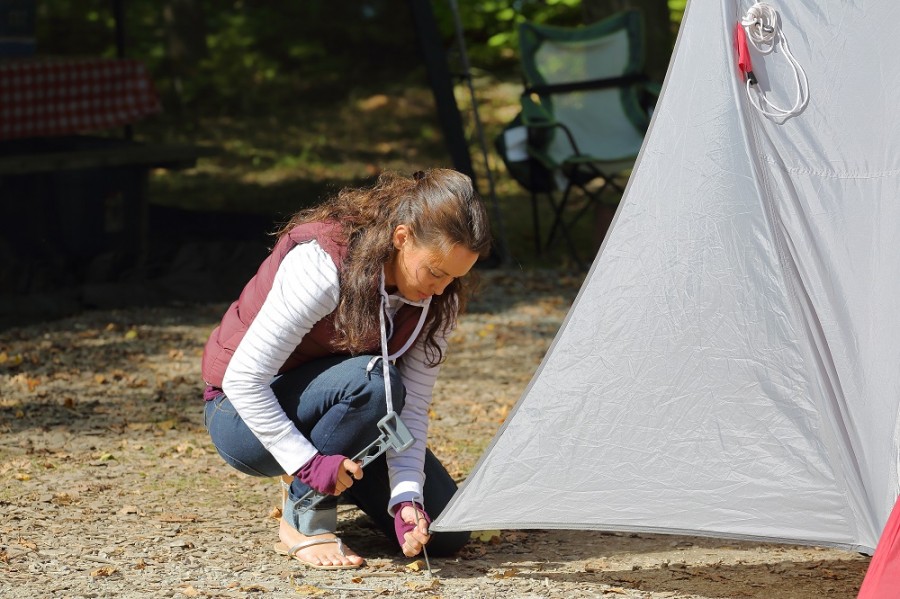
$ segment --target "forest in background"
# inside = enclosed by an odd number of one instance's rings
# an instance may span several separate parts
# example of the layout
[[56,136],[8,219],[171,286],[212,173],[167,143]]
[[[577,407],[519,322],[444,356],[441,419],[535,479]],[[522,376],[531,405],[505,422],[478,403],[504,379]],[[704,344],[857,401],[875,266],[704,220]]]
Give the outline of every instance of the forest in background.
[[[415,30],[407,0],[365,0],[356,2],[232,0],[124,0],[123,7],[127,55],[146,61],[166,102],[207,113],[235,115],[247,110],[287,108],[302,95],[304,101],[332,101],[334,91],[375,85],[386,79],[398,83],[421,83],[422,75]],[[516,25],[524,21],[571,26],[597,20],[624,8],[637,7],[645,13],[649,31],[666,27],[663,38],[670,44],[687,0],[498,0],[463,0],[456,3],[471,63],[481,69],[504,73],[517,68]],[[43,0],[37,3],[37,46],[39,54],[116,56],[114,15],[111,0]],[[454,4],[446,0],[428,0],[452,61],[455,36]],[[667,48],[660,50],[668,60]]]
[[[208,235],[218,231],[233,237],[272,228],[272,223],[342,187],[367,183],[383,170],[412,171],[433,166],[451,166],[408,1],[404,0],[366,0],[357,2],[230,0],[123,0],[124,54],[147,63],[163,105],[163,113],[134,124],[136,140],[196,144],[214,148],[219,152],[188,171],[156,171],[150,177],[151,231],[180,229],[189,237],[201,225],[183,215],[197,215]],[[480,191],[498,207],[496,221],[518,265],[569,265],[564,249],[535,254],[528,194],[511,179],[493,148],[493,140],[518,111],[521,83],[515,26],[525,20],[573,27],[633,6],[645,11],[649,39],[664,40],[653,52],[656,63],[667,64],[685,2],[681,0],[465,0],[457,2],[470,70],[467,87],[450,0],[429,0],[450,68]],[[114,3],[109,0],[45,0],[37,3],[36,53],[47,56],[117,56]],[[577,243],[589,253],[599,242],[588,218],[575,232]],[[477,109],[486,144],[481,147],[475,119]],[[542,206],[545,227],[549,221],[549,206]],[[163,264],[172,259],[169,254],[158,257]]]

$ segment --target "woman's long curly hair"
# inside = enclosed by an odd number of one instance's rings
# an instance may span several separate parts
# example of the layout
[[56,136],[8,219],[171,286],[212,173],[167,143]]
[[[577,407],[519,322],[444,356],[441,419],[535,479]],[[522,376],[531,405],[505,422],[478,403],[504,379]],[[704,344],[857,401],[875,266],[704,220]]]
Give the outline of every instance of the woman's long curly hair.
[[[392,238],[395,228],[402,223],[408,227],[413,241],[421,247],[446,252],[457,244],[485,258],[492,242],[487,212],[468,176],[450,169],[433,169],[407,177],[391,172],[383,173],[372,187],[346,188],[321,204],[298,212],[276,234],[279,238],[299,224],[329,221],[339,223],[345,236],[348,252],[340,277],[340,297],[334,323],[339,336],[335,344],[354,354],[363,351],[379,338],[380,282],[383,267],[391,261],[396,252]],[[454,324],[456,313],[464,309],[469,289],[462,279],[454,279],[439,296],[432,297],[428,316],[423,328],[427,354],[432,364],[440,363],[444,357],[435,339],[438,334],[446,334]]]

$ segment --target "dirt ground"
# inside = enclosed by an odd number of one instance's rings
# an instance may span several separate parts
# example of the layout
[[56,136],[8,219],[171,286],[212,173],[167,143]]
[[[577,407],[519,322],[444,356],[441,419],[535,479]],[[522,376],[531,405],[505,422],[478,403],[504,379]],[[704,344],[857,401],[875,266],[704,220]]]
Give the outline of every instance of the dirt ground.
[[[507,597],[778,598],[809,599],[855,597],[869,561],[865,556],[829,549],[685,537],[567,531],[498,531],[478,534],[456,559],[432,559],[433,576],[429,576],[422,561],[405,558],[372,528],[365,516],[342,505],[339,531],[347,543],[368,559],[368,567],[357,571],[327,572],[311,570],[276,554],[278,482],[248,477],[228,468],[215,452],[203,427],[199,359],[204,341],[226,305],[186,304],[177,306],[88,312],[62,320],[0,331],[0,509],[0,597],[330,597],[409,596],[455,598]],[[556,272],[484,271],[482,291],[452,340],[451,353],[435,392],[431,446],[460,481],[471,468],[527,384],[575,296],[581,279]]]

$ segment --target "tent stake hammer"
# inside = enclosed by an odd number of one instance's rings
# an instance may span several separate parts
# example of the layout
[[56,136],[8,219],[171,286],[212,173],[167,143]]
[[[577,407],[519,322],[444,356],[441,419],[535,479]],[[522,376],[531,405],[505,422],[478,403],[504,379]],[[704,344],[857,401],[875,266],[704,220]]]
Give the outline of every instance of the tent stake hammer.
[[[404,451],[412,445],[414,440],[408,429],[396,413],[392,410],[376,424],[381,433],[378,438],[351,459],[363,468],[372,461],[390,449],[400,452]],[[329,496],[311,489],[296,502],[296,511],[302,513],[313,507]],[[308,504],[301,505],[305,500],[310,500]]]

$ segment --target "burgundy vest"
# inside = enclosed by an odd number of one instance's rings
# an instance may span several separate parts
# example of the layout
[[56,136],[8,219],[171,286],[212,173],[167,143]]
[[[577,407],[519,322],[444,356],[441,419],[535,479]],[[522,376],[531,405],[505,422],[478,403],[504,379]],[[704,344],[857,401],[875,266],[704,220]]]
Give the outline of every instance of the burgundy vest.
[[[206,384],[221,388],[223,378],[230,360],[248,328],[258,313],[270,290],[279,266],[289,250],[299,244],[315,240],[332,259],[340,273],[343,268],[347,247],[341,236],[340,227],[334,223],[308,223],[299,225],[280,238],[270,254],[263,262],[256,273],[245,286],[238,299],[228,308],[219,326],[212,331],[204,350],[202,361],[202,374]],[[291,370],[308,361],[318,358],[335,355],[349,355],[348,351],[335,347],[336,333],[333,320],[336,313],[332,312],[314,325],[279,370],[279,374]],[[404,304],[393,317],[393,334],[388,342],[388,352],[392,354],[400,350],[415,330],[422,308]],[[357,354],[380,354],[380,341],[377,334]],[[373,286],[372,293],[379,294],[377,281]],[[378,319],[377,314],[373,314],[373,319]]]

